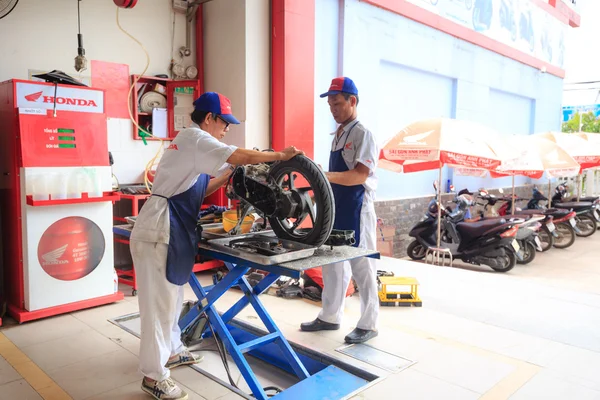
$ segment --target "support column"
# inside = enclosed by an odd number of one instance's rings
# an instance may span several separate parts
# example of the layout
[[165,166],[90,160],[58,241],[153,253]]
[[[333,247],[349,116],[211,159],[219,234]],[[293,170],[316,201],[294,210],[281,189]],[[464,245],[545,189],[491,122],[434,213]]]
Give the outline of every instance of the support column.
[[314,158],[314,104],[316,95],[314,91],[315,67],[314,63],[315,39],[315,0],[271,0],[271,66],[271,108],[272,146],[276,151],[292,145],[305,151],[308,157]]
[[246,148],[256,147],[262,150],[270,147],[270,55],[269,48],[270,42],[269,15],[270,7],[269,0],[219,0],[203,4],[203,19],[204,91],[218,91],[232,100],[232,112],[240,121],[241,125],[231,125],[224,142]]

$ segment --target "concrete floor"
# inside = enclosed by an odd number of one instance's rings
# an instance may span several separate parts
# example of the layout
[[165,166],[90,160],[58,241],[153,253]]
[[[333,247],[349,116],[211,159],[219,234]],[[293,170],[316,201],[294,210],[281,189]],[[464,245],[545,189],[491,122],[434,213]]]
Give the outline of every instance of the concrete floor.
[[[532,265],[520,266],[505,274],[496,273],[485,267],[464,266],[438,267],[403,260],[385,259],[379,262],[378,269],[391,270],[398,276],[413,276],[419,279],[423,308],[381,308],[380,333],[369,345],[417,362],[395,375],[335,352],[343,343],[343,338],[353,327],[359,316],[359,298],[348,298],[344,326],[338,331],[307,333],[298,331],[300,322],[313,319],[319,311],[318,305],[301,300],[286,300],[266,295],[260,297],[289,340],[320,350],[384,376],[382,381],[357,395],[356,399],[402,398],[409,399],[600,399],[600,262],[600,232],[589,238],[581,238],[569,249],[538,253]],[[140,389],[141,376],[137,371],[138,339],[106,320],[138,311],[137,298],[127,297],[119,303],[16,326],[10,323],[0,330],[0,399],[147,399]],[[174,378],[188,390],[191,399],[240,399],[236,395],[191,369],[185,367],[173,371]],[[231,291],[217,305],[222,310],[239,298],[239,292]],[[246,322],[256,323],[257,318],[253,311],[245,310],[239,317]],[[192,291],[186,288],[186,298],[193,299]],[[211,278],[206,274],[198,274],[202,280]]]

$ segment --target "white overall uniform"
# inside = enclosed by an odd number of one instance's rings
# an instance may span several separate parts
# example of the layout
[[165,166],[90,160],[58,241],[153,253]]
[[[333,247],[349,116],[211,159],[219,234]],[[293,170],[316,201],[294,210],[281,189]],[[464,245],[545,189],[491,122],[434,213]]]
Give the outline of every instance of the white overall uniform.
[[195,226],[210,176],[216,176],[236,148],[222,143],[199,128],[197,124],[181,131],[165,151],[158,166],[153,186],[153,193],[141,209],[132,232],[130,246],[138,283],[138,296],[141,322],[140,361],[140,371],[144,376],[160,382],[171,375],[165,366],[170,356],[175,355],[183,350],[178,323],[183,301],[183,284],[187,283],[193,267],[196,249]]
[[[376,250],[376,235],[377,221],[374,205],[377,178],[375,174],[379,154],[378,147],[371,132],[359,122],[355,120],[345,126],[341,135],[334,135],[331,151],[329,171],[341,172],[353,169],[360,163],[368,167],[370,171],[365,184],[348,187],[332,184],[336,205],[336,219],[334,229],[354,229],[358,240],[357,247]],[[361,317],[357,324],[357,328],[368,330],[376,330],[379,310],[376,261],[371,258],[362,257],[348,262],[334,263],[322,267],[324,286],[322,296],[323,308],[317,318],[328,323],[340,324],[343,316],[346,293],[351,277],[357,282],[361,305]],[[354,200],[354,205],[347,205]]]

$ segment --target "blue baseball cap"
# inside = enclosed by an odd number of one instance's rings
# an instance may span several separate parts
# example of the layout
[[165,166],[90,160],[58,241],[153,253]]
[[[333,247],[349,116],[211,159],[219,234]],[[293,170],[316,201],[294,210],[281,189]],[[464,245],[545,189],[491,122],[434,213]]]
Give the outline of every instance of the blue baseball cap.
[[219,93],[213,92],[206,92],[193,102],[195,110],[210,112],[220,117],[227,122],[231,124],[240,124],[240,122],[232,115],[231,104],[230,100],[226,97]]
[[358,96],[358,90],[354,82],[350,78],[346,77],[337,77],[332,80],[328,92],[324,93],[320,95],[321,98],[342,93],[345,93]]

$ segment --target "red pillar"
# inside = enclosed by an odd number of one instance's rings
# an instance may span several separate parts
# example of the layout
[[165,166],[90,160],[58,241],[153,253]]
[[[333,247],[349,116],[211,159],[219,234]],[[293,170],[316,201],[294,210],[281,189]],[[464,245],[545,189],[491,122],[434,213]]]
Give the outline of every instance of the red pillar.
[[314,83],[315,19],[315,0],[271,0],[271,22],[272,26],[271,51],[272,64],[271,79],[271,91],[272,146],[276,151],[292,145],[304,151],[306,155],[312,158],[314,153],[314,104],[315,100]]

